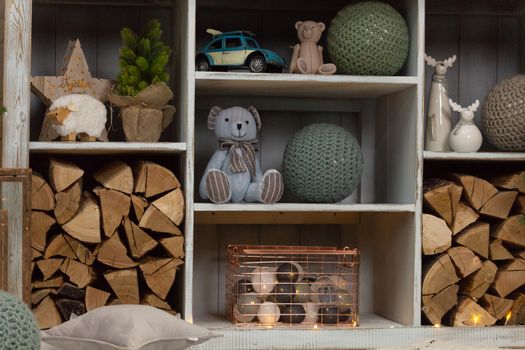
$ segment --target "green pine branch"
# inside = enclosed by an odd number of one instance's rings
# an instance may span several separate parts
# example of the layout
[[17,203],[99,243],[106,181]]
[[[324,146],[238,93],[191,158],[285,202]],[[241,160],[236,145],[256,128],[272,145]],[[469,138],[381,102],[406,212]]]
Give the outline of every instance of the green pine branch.
[[159,82],[163,82],[167,83],[169,80],[169,74],[166,69],[172,51],[165,43],[161,41],[162,32],[161,25],[159,20],[150,20],[140,35],[128,28],[121,29],[121,35],[123,46],[119,52],[119,62],[120,72],[117,79],[117,90],[119,94],[134,96],[149,85]]

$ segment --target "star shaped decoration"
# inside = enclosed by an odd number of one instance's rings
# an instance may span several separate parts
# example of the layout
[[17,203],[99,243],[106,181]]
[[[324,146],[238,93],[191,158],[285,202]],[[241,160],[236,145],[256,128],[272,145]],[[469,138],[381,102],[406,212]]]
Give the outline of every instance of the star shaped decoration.
[[45,105],[49,107],[56,98],[66,95],[76,93],[83,94],[87,94],[103,102],[107,101],[112,84],[112,80],[92,78],[85,56],[81,47],[79,39],[69,42],[63,61],[63,65],[57,76],[35,76],[31,78],[31,89],[34,94],[40,98]]

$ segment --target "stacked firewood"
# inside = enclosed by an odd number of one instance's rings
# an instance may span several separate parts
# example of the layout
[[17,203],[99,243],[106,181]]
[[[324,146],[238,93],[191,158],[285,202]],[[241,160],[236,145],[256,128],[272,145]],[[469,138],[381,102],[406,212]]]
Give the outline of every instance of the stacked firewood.
[[425,256],[423,271],[422,294],[422,307],[423,313],[431,324],[441,324],[453,326],[473,326],[525,324],[525,171],[493,177],[488,181],[474,176],[458,174],[451,174],[448,180],[430,179],[424,183],[424,192],[425,214],[423,214],[422,249]]
[[41,328],[49,328],[70,319],[72,314],[78,315],[104,305],[113,304],[147,304],[175,313],[170,292],[174,283],[177,269],[182,265],[184,239],[180,227],[184,217],[184,200],[179,181],[171,171],[151,161],[139,161],[133,169],[125,162],[113,161],[92,174],[97,184],[88,189],[84,185],[88,179],[81,168],[72,163],[52,158],[49,165],[48,183],[42,175],[34,174],[32,180],[32,219],[31,234],[33,279],[31,300],[34,314]]

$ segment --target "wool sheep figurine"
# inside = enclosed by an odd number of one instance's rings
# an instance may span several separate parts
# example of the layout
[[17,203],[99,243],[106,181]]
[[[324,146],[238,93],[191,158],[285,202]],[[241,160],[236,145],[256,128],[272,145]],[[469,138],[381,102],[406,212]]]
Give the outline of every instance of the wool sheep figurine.
[[104,138],[105,130],[105,126],[107,119],[107,110],[103,103],[90,95],[82,94],[72,94],[59,97],[53,101],[46,116],[47,117],[55,120],[55,125],[53,125],[57,132],[62,138],[63,141],[75,141],[78,133],[83,141],[96,141],[96,138]]
[[261,126],[261,120],[257,111],[253,106],[247,109],[238,106],[225,109],[214,107],[209,111],[207,127],[214,131],[220,145],[209,161],[199,186],[200,195],[203,199],[212,201],[213,203],[240,202],[251,202],[274,203],[280,200],[284,190],[284,183],[281,174],[275,169],[268,170],[263,174],[257,152],[259,148],[257,140],[257,134]]

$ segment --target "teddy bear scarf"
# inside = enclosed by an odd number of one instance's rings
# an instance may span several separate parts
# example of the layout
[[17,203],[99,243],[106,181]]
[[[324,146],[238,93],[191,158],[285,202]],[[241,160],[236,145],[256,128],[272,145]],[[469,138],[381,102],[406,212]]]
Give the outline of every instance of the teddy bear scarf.
[[224,139],[220,139],[220,149],[229,149],[230,165],[230,170],[234,173],[240,173],[244,172],[249,171],[252,177],[255,177],[255,172],[256,164],[255,153],[258,149],[259,146],[257,140],[247,141],[237,141]]

